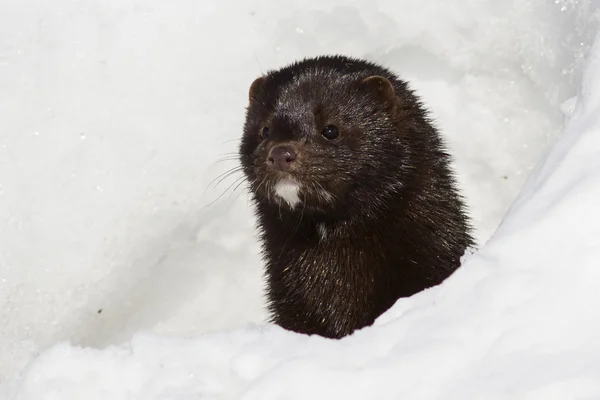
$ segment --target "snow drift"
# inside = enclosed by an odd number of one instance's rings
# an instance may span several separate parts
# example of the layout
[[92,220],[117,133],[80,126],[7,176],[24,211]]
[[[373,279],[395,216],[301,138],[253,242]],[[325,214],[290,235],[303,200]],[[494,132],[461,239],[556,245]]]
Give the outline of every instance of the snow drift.
[[339,341],[293,334],[271,326],[204,335],[196,339],[168,339],[146,334],[136,335],[128,345],[96,350],[61,344],[43,353],[25,372],[16,397],[20,399],[93,398],[179,399],[202,398],[285,399],[327,398],[362,399],[415,398],[473,399],[516,398],[539,399],[597,398],[600,394],[600,309],[594,305],[599,304],[600,214],[596,207],[600,202],[600,35],[588,62],[583,86],[568,128],[530,178],[497,232],[482,250],[466,259],[462,268],[445,283],[409,299],[402,299],[373,326]]
[[[600,240],[597,206],[600,200],[600,73],[598,41],[587,59],[585,80],[578,86],[581,63],[593,38],[598,1],[541,1],[408,1],[354,2],[346,7],[327,0],[284,4],[270,1],[205,3],[186,1],[178,3],[81,0],[55,2],[6,0],[0,4],[0,300],[0,393],[15,399],[102,398],[172,399],[393,398],[592,398],[600,396],[600,320],[597,264]],[[340,341],[297,335],[269,325],[242,325],[263,321],[260,270],[250,211],[237,191],[208,206],[224,189],[206,189],[221,170],[213,163],[227,151],[234,151],[239,132],[248,83],[264,68],[276,67],[300,56],[338,51],[383,62],[409,79],[431,107],[456,156],[460,178],[472,206],[481,244],[491,235],[534,164],[563,127],[559,106],[570,118],[567,128],[532,174],[495,235],[445,284],[398,303],[374,325]],[[236,330],[199,334],[237,326]]]

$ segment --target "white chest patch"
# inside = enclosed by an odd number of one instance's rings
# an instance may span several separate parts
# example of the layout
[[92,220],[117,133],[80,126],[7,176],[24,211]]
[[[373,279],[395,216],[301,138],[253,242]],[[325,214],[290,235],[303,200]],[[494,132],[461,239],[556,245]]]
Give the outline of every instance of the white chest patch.
[[299,183],[294,180],[290,179],[284,179],[286,180],[281,180],[276,184],[274,188],[275,194],[288,203],[291,208],[295,208],[296,204],[300,203],[299,193],[300,187]]

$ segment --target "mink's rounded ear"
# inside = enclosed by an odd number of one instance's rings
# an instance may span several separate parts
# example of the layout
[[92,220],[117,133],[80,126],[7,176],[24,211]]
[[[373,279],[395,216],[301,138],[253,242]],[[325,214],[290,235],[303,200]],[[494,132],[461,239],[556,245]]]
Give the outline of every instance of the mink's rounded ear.
[[395,90],[392,84],[389,80],[382,76],[373,75],[368,77],[367,77],[360,81],[360,86],[366,89],[374,92],[378,94],[381,98],[390,103],[394,103],[396,98]]
[[265,79],[263,76],[260,77],[254,80],[250,87],[249,92],[249,100],[251,101],[255,99],[259,91],[262,89]]

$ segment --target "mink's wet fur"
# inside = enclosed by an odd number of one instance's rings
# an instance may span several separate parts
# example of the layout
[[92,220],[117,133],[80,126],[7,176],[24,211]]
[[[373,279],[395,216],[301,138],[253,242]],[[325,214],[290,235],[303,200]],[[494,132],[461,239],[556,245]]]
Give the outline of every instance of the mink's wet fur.
[[[401,79],[384,67],[367,61],[340,56],[322,56],[297,62],[259,78],[252,84],[240,150],[240,160],[253,196],[266,265],[267,291],[272,321],[284,328],[298,332],[340,338],[370,324],[400,298],[408,296],[440,283],[456,270],[467,247],[474,245],[467,215],[450,168],[451,160],[422,103]],[[278,145],[291,146],[299,154],[289,171],[273,170],[267,161],[269,150]],[[290,179],[299,185],[299,203],[293,207],[276,194],[275,184]],[[336,126],[339,137],[327,139],[322,133],[326,126]]]

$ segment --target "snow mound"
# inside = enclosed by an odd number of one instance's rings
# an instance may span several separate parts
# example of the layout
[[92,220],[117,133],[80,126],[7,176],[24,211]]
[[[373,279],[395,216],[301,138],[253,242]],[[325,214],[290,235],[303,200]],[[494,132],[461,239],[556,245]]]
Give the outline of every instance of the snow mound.
[[600,34],[588,60],[582,87],[568,127],[530,177],[495,235],[480,251],[466,259],[462,268],[442,285],[399,302],[373,325],[339,341],[293,334],[273,326],[255,327],[202,335],[195,339],[169,339],[150,334],[137,334],[128,344],[99,350],[61,344],[45,351],[25,370],[15,392],[15,399],[85,398],[90,399],[296,399],[319,398],[369,399],[477,399],[536,399],[599,398],[600,392],[600,312],[599,303],[600,215],[600,117]]
[[[338,397],[355,398],[471,398],[484,397],[565,398],[597,394],[594,360],[598,360],[593,261],[598,247],[594,225],[597,140],[594,136],[598,89],[592,60],[581,93],[577,91],[582,64],[594,39],[599,0],[379,0],[281,2],[273,0],[178,1],[94,0],[2,0],[0,8],[0,395],[22,399],[69,398],[275,398]],[[531,178],[495,237],[445,284],[399,303],[375,325],[339,342],[295,335],[272,326],[256,325],[264,320],[261,267],[252,214],[236,174],[210,182],[236,164],[227,155],[237,149],[249,83],[264,70],[278,67],[300,57],[325,53],[343,53],[384,63],[408,79],[430,107],[451,148],[482,244],[490,237],[536,163],[570,118],[569,128]]]
[[482,250],[468,258],[461,269],[444,284],[408,299],[402,299],[374,325],[339,341],[294,334],[272,326],[248,328],[230,332],[207,334],[195,339],[170,339],[139,333],[125,346],[97,350],[61,344],[43,353],[25,372],[16,393],[16,399],[84,398],[89,399],[296,399],[319,398],[371,399],[414,398],[475,399],[516,398],[539,399],[597,398],[600,394],[600,316],[598,283],[600,279],[600,227],[597,206],[600,202],[600,35],[588,63],[582,91],[567,129],[529,179],[498,231]]

